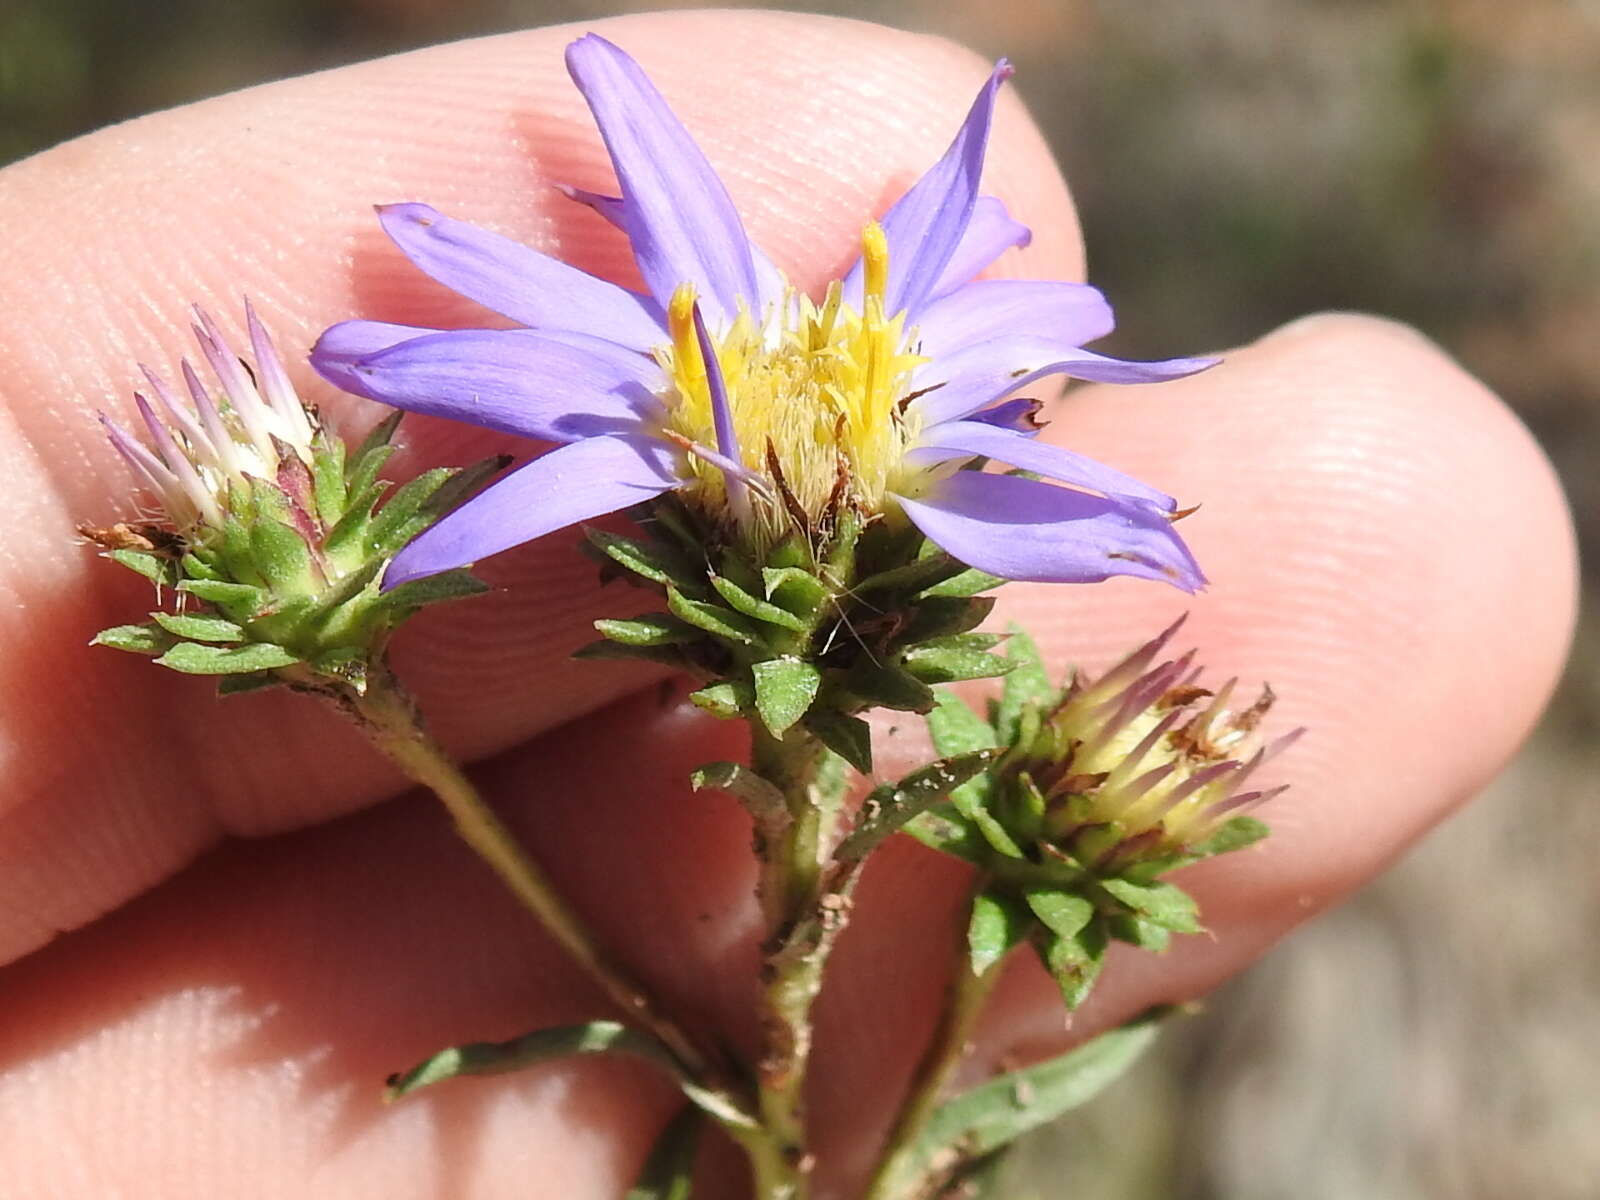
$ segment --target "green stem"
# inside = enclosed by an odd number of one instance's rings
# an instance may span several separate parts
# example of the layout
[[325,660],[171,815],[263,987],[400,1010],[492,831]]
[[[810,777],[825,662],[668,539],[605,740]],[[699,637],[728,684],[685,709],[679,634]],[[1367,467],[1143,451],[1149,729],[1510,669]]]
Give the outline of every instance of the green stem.
[[909,1200],[920,1193],[912,1189],[923,1181],[917,1176],[915,1155],[918,1141],[967,1052],[973,1028],[999,978],[1004,958],[996,962],[980,975],[975,975],[961,952],[949,987],[943,1012],[896,1119],[865,1200]]
[[714,1090],[721,1090],[710,1063],[678,1025],[660,1011],[648,993],[600,948],[581,920],[522,848],[449,755],[423,730],[413,703],[391,674],[374,670],[364,694],[345,699],[375,745],[412,780],[434,791],[450,815],[460,836],[497,874],[514,895],[630,1019],[665,1044],[689,1076]]

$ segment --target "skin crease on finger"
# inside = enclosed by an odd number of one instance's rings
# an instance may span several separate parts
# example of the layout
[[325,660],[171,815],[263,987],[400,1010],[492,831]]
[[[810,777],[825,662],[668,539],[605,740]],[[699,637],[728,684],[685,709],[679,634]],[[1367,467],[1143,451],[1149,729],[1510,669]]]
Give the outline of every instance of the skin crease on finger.
[[[1203,505],[1185,528],[1214,583],[1199,599],[1128,581],[1077,589],[1012,586],[1000,594],[1062,661],[1100,667],[1182,610],[1215,677],[1269,678],[1283,697],[1273,728],[1309,725],[1312,734],[1274,770],[1295,787],[1266,813],[1277,833],[1263,848],[1194,873],[1213,937],[1187,939],[1166,958],[1124,956],[1074,1035],[1152,1002],[1198,995],[1381,866],[1495,770],[1536,716],[1560,663],[1573,602],[1572,552],[1558,490],[1524,431],[1482,389],[1421,339],[1378,321],[1333,317],[1268,338],[1207,375],[1154,389],[1082,389],[1048,433]],[[133,906],[10,969],[1,1100],[0,1161],[38,1164],[29,1196],[90,1195],[145,1177],[153,1194],[473,1195],[525,1194],[528,1168],[548,1172],[563,1196],[614,1197],[671,1099],[633,1068],[587,1065],[468,1085],[383,1112],[371,1104],[371,1081],[442,1040],[507,1034],[593,1012],[590,996],[549,950],[521,955],[525,928],[419,799],[311,833],[225,850]],[[116,485],[84,411],[127,390],[124,361],[178,341],[168,322],[192,293],[221,309],[242,286],[292,316],[302,334],[360,304],[363,315],[420,320],[470,319],[384,261],[361,233],[367,184],[278,179],[305,203],[328,206],[337,187],[340,216],[311,218],[289,199],[261,217],[270,255],[222,264],[175,240],[131,283],[161,316],[109,295],[103,273],[126,252],[91,246],[83,266],[47,265],[48,221],[74,211],[43,178],[19,184],[0,174],[0,203],[46,281],[20,315],[40,322],[39,345],[0,348],[14,428],[4,453],[45,566],[26,582],[6,568],[20,603],[62,605],[29,641],[68,645],[140,597],[103,584],[64,543],[71,518],[115,501]],[[734,752],[726,731],[644,695],[495,762],[484,776],[508,800],[541,793],[516,813],[562,883],[673,1004],[746,1041],[752,955],[745,829],[730,806],[675,783],[693,763]],[[211,706],[166,695],[203,688],[83,655],[6,678],[12,810],[0,820],[1,912],[67,923],[121,900],[196,850],[219,818],[170,785],[171,768],[130,729],[99,763],[31,763],[69,753],[59,728],[114,730],[118,721],[211,717]],[[918,848],[898,845],[871,873],[824,1002],[814,1110],[833,1195],[863,1166],[932,1019],[962,884],[960,870]],[[463,138],[514,183],[491,189],[451,174],[421,197],[528,238],[545,235],[586,266],[621,274],[587,226],[533,204],[527,133],[500,129],[506,113],[536,108],[586,130],[551,68],[565,30],[494,42],[463,82],[455,46],[421,56],[410,85],[392,62],[223,99],[258,120],[327,129],[330,96],[374,114],[438,83],[484,131]],[[741,135],[721,123],[693,60],[670,52],[705,32],[677,17],[611,23],[706,142],[754,228],[784,266],[799,265],[808,240],[849,253],[852,213],[882,206],[904,177],[798,200],[770,170],[772,157],[817,173],[835,119]],[[807,81],[824,41],[840,77],[889,98],[941,68],[977,80],[981,65],[944,45],[873,31],[888,76],[832,22],[715,17],[730,65],[757,47]],[[571,640],[517,649],[520,672],[551,671],[601,598],[501,601],[447,674],[422,630],[411,641],[425,697],[462,697],[495,653],[489,635],[560,605]],[[291,811],[260,809],[231,819],[255,830],[306,821],[388,783],[371,762],[349,763],[340,733],[309,720],[281,735],[306,758],[335,753],[317,797],[296,781]],[[1064,1038],[1060,1002],[1026,961],[1014,967],[976,1060],[1046,1051]],[[1028,222],[1059,225],[1066,201],[1028,126],[1008,108],[989,180]],[[472,749],[491,749],[565,715],[491,686]],[[917,129],[906,172],[940,150],[960,103],[901,115]],[[1015,270],[1060,278],[1077,260],[1072,229],[1017,259]],[[412,142],[384,154],[395,189],[424,186],[452,129],[441,120],[432,163],[405,164]],[[66,175],[128,165],[133,151],[64,147],[92,162],[18,167]],[[505,569],[525,587],[572,552],[554,538]],[[588,140],[539,148],[581,168],[580,186],[606,181]],[[59,334],[82,295],[100,295],[107,323]],[[757,74],[716,80],[744,118]],[[37,697],[41,673],[71,670],[88,681]],[[452,434],[429,453],[464,458],[484,445]],[[61,916],[64,888],[99,893],[77,917]],[[270,170],[315,147],[290,131]],[[311,268],[342,253],[358,283]],[[246,755],[250,732],[240,716],[231,743]],[[28,809],[67,807],[55,826]],[[180,187],[159,203],[202,204]],[[226,147],[213,129],[200,160]],[[910,747],[909,721],[890,743]]]

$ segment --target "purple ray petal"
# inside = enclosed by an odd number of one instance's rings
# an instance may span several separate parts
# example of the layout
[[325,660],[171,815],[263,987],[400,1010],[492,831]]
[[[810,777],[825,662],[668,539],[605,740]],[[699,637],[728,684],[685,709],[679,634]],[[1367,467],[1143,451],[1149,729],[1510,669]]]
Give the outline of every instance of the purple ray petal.
[[1019,397],[982,410],[969,416],[967,420],[986,424],[1029,436],[1036,435],[1043,427],[1037,416],[1043,406],[1038,400]]
[[1112,312],[1101,291],[1086,284],[1047,281],[995,280],[971,283],[928,304],[916,320],[921,353],[934,358],[949,356],[994,338],[1030,336],[1075,347],[1107,335],[1115,325]]
[[534,328],[580,332],[643,350],[664,342],[660,311],[649,300],[490,231],[444,216],[423,203],[381,205],[377,210],[385,231],[418,268],[448,287],[521,324]]
[[[880,221],[890,248],[886,306],[888,315],[909,309],[914,320],[922,303],[935,289],[963,238],[973,214],[995,99],[1001,84],[1013,73],[1009,63],[1001,59],[979,93],[962,126],[944,156],[888,210]],[[859,261],[845,279],[844,296],[848,301],[860,303],[862,267]]]
[[385,575],[385,587],[464,566],[572,524],[637,504],[680,484],[677,451],[657,439],[639,436],[592,438],[562,446],[530,462],[494,484],[416,538],[398,554]]
[[1005,251],[1014,247],[1024,248],[1031,243],[1032,234],[1029,228],[1011,217],[1003,202],[992,196],[979,196],[976,200],[969,224],[930,294],[937,298],[973,280]]
[[938,545],[971,566],[1005,578],[1049,582],[1096,582],[1118,574],[1165,581],[1191,593],[1204,585],[1204,576],[1167,518],[1142,505],[1131,505],[1019,477],[960,471],[931,486],[919,499],[900,498],[913,523]]
[[[699,306],[696,302],[691,309],[693,325],[705,373],[717,444],[716,449],[719,456],[730,464],[742,463],[736,428],[719,358]],[[749,504],[743,473],[724,472],[724,482],[731,510],[741,522],[748,520]]]
[[[761,248],[752,240],[749,247],[753,262],[758,298],[755,315],[764,316],[771,306],[782,301],[787,291],[787,280]],[[614,226],[626,232],[625,202],[619,197],[608,196],[565,184],[556,184],[557,188],[570,199],[587,206]]]
[[1094,381],[1125,384],[1158,382],[1194,374],[1217,364],[1218,358],[1194,357],[1152,362],[1133,362],[1106,357],[1075,346],[1035,337],[998,337],[947,357],[927,363],[913,376],[912,389],[921,393],[911,404],[927,426],[967,416],[1041,378],[1058,374]]
[[729,193],[689,134],[638,65],[617,46],[590,33],[569,45],[565,54],[569,72],[588,103],[612,159],[625,202],[623,216],[643,278],[663,308],[681,283],[692,283],[715,324],[732,320],[741,299],[754,308],[760,299],[749,242]]
[[978,421],[953,421],[926,430],[919,445],[906,456],[911,466],[929,465],[959,457],[984,456],[1065,483],[1112,497],[1143,502],[1170,514],[1176,507],[1175,499],[1139,481],[1083,455]]
[[552,334],[531,330],[462,330],[438,332],[404,341],[364,357],[326,362],[313,359],[319,371],[348,391],[411,412],[444,417],[526,437],[562,442],[605,434],[636,431],[641,420],[660,409],[654,390],[661,386],[661,368],[650,356],[581,334]]

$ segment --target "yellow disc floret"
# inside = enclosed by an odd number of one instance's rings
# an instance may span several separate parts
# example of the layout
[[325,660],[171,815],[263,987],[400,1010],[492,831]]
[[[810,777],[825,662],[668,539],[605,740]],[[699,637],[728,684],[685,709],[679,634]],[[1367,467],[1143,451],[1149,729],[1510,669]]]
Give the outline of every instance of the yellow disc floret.
[[[730,326],[711,333],[736,435],[739,461],[764,485],[752,489],[746,535],[759,544],[774,542],[803,519],[807,532],[824,528],[842,504],[868,516],[883,511],[887,493],[898,484],[904,452],[917,433],[904,409],[911,373],[922,359],[910,351],[904,313],[885,314],[888,250],[882,229],[874,222],[863,232],[864,294],[860,313],[844,302],[840,283],[831,284],[820,304],[791,290],[773,312],[758,316],[742,308]],[[674,295],[668,314],[671,343],[656,352],[669,381],[665,434],[692,448],[719,449],[706,366],[695,336],[693,289],[686,284]],[[681,494],[708,514],[739,526],[747,522],[730,506],[725,472],[707,457],[690,454],[692,479]]]

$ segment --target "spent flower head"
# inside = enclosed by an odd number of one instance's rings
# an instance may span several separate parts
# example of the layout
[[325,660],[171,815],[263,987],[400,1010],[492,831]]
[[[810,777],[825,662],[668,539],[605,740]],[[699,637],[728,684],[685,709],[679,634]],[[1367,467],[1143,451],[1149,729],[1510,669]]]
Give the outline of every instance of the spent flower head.
[[1159,950],[1174,933],[1200,930],[1193,900],[1161,876],[1179,867],[1250,844],[1266,835],[1267,828],[1248,814],[1285,789],[1253,787],[1258,771],[1300,737],[1299,729],[1264,743],[1257,728],[1275,699],[1269,687],[1243,708],[1230,708],[1237,681],[1229,680],[1214,693],[1201,686],[1193,652],[1160,660],[1181,620],[1096,679],[1075,672],[1060,691],[1051,687],[1031,642],[1019,631],[1007,649],[1015,667],[987,721],[949,696],[929,719],[936,745],[947,754],[991,746],[1000,754],[991,773],[957,790],[948,805],[917,818],[909,830],[927,844],[970,860],[985,873],[973,923],[974,961],[986,966],[1017,941],[1030,939],[1074,1006],[1087,994],[1110,938]]
[[151,392],[133,396],[147,441],[103,414],[101,420],[115,449],[156,500],[156,520],[83,531],[113,559],[179,596],[179,612],[153,612],[149,624],[112,627],[95,642],[158,657],[158,663],[186,673],[221,676],[224,691],[276,683],[361,690],[393,627],[426,604],[483,589],[459,570],[385,593],[380,590],[380,575],[396,551],[479,484],[500,463],[486,463],[464,471],[437,469],[413,480],[380,503],[390,485],[379,478],[400,414],[380,424],[352,455],[298,396],[266,330],[247,300],[246,321],[254,366],[237,357],[211,316],[195,308],[194,335],[217,386],[213,393],[187,359],[179,365],[187,402],[149,367],[140,367]]
[[[733,545],[758,560],[791,535],[823,547],[841,522],[911,525],[956,559],[1001,578],[1088,582],[1126,573],[1197,589],[1204,577],[1171,524],[1178,514],[1174,498],[1090,459],[1035,441],[1034,405],[1006,397],[1051,374],[1131,384],[1190,375],[1212,360],[1127,363],[1082,349],[1112,329],[1111,310],[1098,290],[1081,283],[975,279],[993,260],[1031,235],[979,186],[994,102],[1011,67],[996,65],[946,154],[877,221],[863,221],[860,261],[816,298],[799,293],[748,236],[722,182],[636,62],[607,40],[588,34],[567,48],[568,70],[591,108],[616,170],[619,197],[563,189],[620,228],[629,240],[648,291],[634,293],[417,202],[380,207],[380,222],[402,251],[425,273],[524,327],[441,331],[356,320],[326,330],[311,357],[318,371],[344,389],[393,405],[559,443],[420,537],[395,559],[390,585],[460,566],[574,523],[675,492],[717,545]],[[1035,477],[960,469],[990,458]]]

